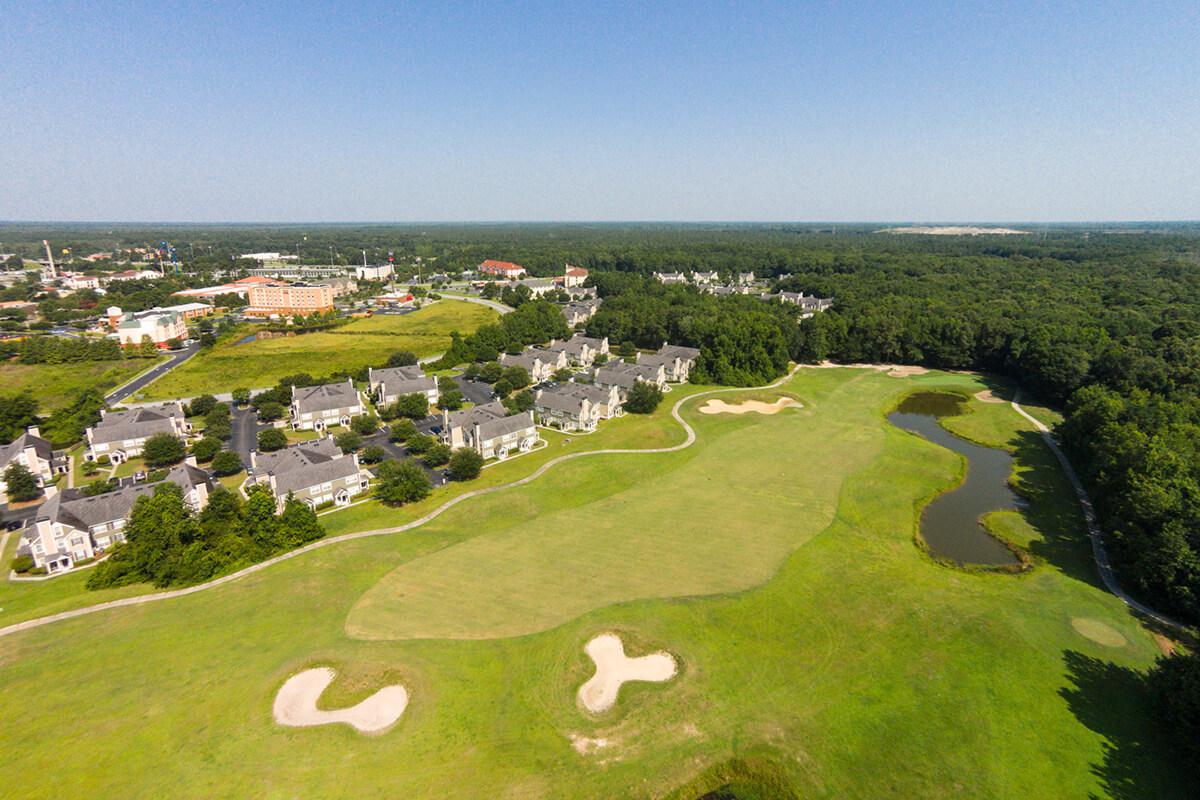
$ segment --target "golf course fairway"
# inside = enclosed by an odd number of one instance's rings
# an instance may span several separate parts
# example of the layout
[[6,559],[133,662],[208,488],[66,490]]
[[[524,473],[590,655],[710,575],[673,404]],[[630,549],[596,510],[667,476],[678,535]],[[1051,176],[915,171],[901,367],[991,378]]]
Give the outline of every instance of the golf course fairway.
[[[696,430],[694,445],[671,453],[594,455],[557,465],[529,484],[466,500],[416,530],[324,546],[227,584],[181,598],[111,610],[0,637],[0,735],[5,797],[263,797],[698,798],[725,786],[732,796],[772,798],[936,798],[1185,797],[1187,789],[1161,752],[1140,678],[1159,652],[1152,636],[1098,583],[1074,495],[1038,435],[1010,406],[974,398],[992,384],[967,374],[900,375],[848,369],[802,369],[780,387],[718,395],[728,404],[793,397],[800,404],[776,414],[701,414],[702,397],[683,403],[680,414]],[[1015,487],[1028,503],[984,523],[1029,554],[1034,566],[1019,574],[948,567],[928,555],[917,535],[921,507],[963,479],[961,457],[886,422],[886,415],[908,393],[933,390],[962,393],[967,412],[942,423],[957,434],[1013,453]],[[350,708],[385,686],[404,686],[408,703],[397,723],[378,736],[363,736],[350,726],[283,727],[271,715],[275,696],[290,677],[319,666],[337,673],[316,704],[320,709]],[[627,682],[611,709],[585,714],[576,694],[597,669],[584,646],[603,633],[617,634],[630,653],[670,652],[678,670],[669,682]],[[601,427],[657,426],[646,441],[683,441],[669,408],[692,387],[670,393],[652,418],[606,420]],[[368,506],[343,512],[360,531],[399,524],[410,512]],[[519,459],[496,470],[523,470]]]

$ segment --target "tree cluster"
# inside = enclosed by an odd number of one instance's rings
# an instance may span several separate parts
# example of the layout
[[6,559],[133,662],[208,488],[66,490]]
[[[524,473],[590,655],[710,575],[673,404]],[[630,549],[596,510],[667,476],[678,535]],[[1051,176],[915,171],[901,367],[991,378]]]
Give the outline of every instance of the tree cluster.
[[125,529],[126,542],[115,546],[110,556],[95,568],[86,583],[89,590],[145,582],[161,587],[195,584],[235,570],[323,537],[324,533],[311,507],[289,497],[281,513],[277,513],[275,499],[265,487],[251,487],[247,501],[221,487],[214,489],[204,510],[197,514],[185,506],[181,489],[173,483],[162,483],[153,494],[137,499]]

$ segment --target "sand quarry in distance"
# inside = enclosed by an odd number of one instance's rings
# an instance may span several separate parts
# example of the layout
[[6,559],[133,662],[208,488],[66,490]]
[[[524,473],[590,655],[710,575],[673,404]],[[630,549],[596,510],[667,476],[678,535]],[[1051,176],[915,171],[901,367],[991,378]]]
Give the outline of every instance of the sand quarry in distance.
[[408,697],[406,689],[399,685],[386,686],[352,707],[330,711],[317,709],[316,704],[320,696],[336,677],[336,671],[328,666],[302,671],[285,682],[276,695],[273,710],[274,719],[278,724],[291,727],[306,727],[339,723],[348,724],[361,733],[378,734],[385,731],[397,722],[407,707]]
[[699,409],[702,414],[719,414],[726,413],[735,414],[756,413],[768,415],[773,415],[788,407],[801,407],[802,404],[790,397],[780,397],[773,404],[755,400],[749,400],[735,404],[731,404],[719,399],[710,399]]
[[625,655],[623,644],[619,636],[612,633],[603,633],[591,639],[585,647],[585,651],[596,665],[596,673],[579,688],[578,697],[587,710],[593,713],[600,713],[609,709],[616,703],[621,686],[629,681],[665,682],[676,676],[677,668],[675,660],[669,653],[659,652],[644,656],[632,658]]

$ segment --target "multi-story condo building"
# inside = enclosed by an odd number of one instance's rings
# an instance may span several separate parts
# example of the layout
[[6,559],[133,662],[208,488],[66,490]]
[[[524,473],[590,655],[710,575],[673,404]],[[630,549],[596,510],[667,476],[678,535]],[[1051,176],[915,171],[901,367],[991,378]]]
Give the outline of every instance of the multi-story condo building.
[[315,441],[296,444],[274,452],[251,452],[250,476],[254,482],[269,487],[276,499],[281,510],[289,494],[314,508],[326,503],[345,505],[368,488],[370,475],[360,468],[357,454],[344,454],[332,439],[325,438]]
[[339,425],[347,426],[354,417],[367,413],[361,396],[353,384],[353,380],[348,379],[344,382],[308,387],[292,386],[291,423],[294,430],[309,430],[322,431],[331,426]]
[[184,438],[193,428],[188,422],[181,402],[175,401],[158,406],[117,411],[101,410],[101,419],[97,424],[86,429],[87,448],[84,454],[85,460],[95,460],[106,454],[115,464],[140,455],[146,440],[152,436],[162,433]]
[[388,405],[397,401],[400,397],[411,394],[424,394],[430,406],[435,406],[439,398],[439,388],[436,376],[426,376],[420,364],[390,368],[368,368],[368,379],[371,395],[379,405]]
[[440,433],[442,442],[455,449],[465,447],[473,448],[485,458],[503,459],[516,452],[527,452],[537,444],[538,437],[532,412],[521,412],[511,415],[500,401],[493,402],[452,413],[443,412],[443,424]]

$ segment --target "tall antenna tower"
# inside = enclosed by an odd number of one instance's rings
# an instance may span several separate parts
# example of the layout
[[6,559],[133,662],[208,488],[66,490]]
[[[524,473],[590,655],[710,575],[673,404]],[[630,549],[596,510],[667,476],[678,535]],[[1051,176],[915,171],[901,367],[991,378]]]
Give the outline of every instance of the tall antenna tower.
[[57,276],[56,269],[51,249],[47,240],[43,239],[43,243],[48,261],[48,274],[50,280],[54,280]]

